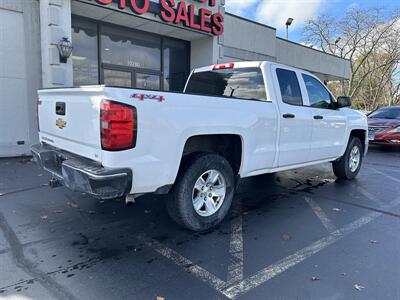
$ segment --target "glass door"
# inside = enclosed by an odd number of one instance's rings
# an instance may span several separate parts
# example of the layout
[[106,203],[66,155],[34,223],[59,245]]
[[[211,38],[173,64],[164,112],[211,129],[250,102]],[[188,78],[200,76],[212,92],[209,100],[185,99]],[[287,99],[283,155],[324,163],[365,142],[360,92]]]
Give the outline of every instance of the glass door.
[[149,70],[138,69],[129,67],[123,67],[105,64],[102,64],[102,71],[101,82],[106,85],[110,86],[119,87],[133,88],[153,90],[161,90],[161,73]]
[[130,71],[125,71],[110,69],[103,69],[103,81],[105,85],[119,87],[124,87],[131,88],[132,86],[132,72]]
[[153,90],[161,90],[160,83],[160,75],[150,74],[139,72],[135,72],[135,83],[134,88]]

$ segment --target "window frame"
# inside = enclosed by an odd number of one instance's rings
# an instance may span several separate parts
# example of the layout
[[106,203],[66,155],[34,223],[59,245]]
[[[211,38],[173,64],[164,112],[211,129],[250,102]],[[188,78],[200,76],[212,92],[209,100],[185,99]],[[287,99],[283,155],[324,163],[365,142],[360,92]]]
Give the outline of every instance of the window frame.
[[[170,92],[170,90],[164,90],[164,45],[164,41],[168,39],[183,43],[185,43],[187,48],[187,52],[186,63],[188,67],[186,71],[186,81],[191,74],[190,64],[191,62],[191,43],[184,40],[149,32],[127,27],[120,25],[107,22],[99,20],[96,20],[78,15],[72,14],[71,26],[71,30],[73,30],[74,20],[80,21],[89,22],[95,25],[97,29],[97,42],[98,74],[98,85],[104,84],[104,74],[103,68],[116,70],[117,71],[128,71],[142,73],[147,73],[160,76],[160,91]],[[143,34],[159,38],[161,39],[160,50],[160,70],[138,68],[126,66],[108,64],[102,62],[102,47],[101,43],[102,27],[105,26],[112,27],[118,29],[124,30],[128,30],[132,32],[137,31]],[[132,83],[134,83],[133,78],[136,76],[132,76]],[[132,89],[135,89],[132,84]]]
[[251,67],[233,68],[237,70],[242,69],[256,69],[259,71],[259,75],[261,75],[263,82],[264,85],[265,99],[247,98],[236,97],[232,97],[221,95],[212,95],[198,94],[190,92],[187,92],[188,84],[189,86],[190,79],[194,74],[199,73],[211,72],[214,70],[194,72],[194,70],[191,72],[185,85],[184,92],[185,94],[199,96],[205,96],[209,97],[220,98],[247,101],[252,101],[261,102],[272,103],[272,101],[268,96],[268,88],[267,86],[263,67],[261,66],[257,66],[259,67]]
[[[337,103],[337,101],[336,99],[331,92],[321,80],[315,76],[309,73],[301,72],[302,85],[303,84],[304,85],[304,89],[306,94],[307,100],[307,104],[303,105],[306,107],[316,109],[336,110],[335,103]],[[310,98],[309,95],[306,83],[304,76],[307,76],[315,80],[320,83],[322,87],[326,90],[330,97],[330,103],[328,108],[324,107],[315,107],[311,106]]]
[[[278,86],[278,91],[279,91],[282,103],[286,104],[287,105],[298,107],[307,107],[305,101],[306,100],[304,97],[304,92],[302,88],[302,78],[299,78],[299,75],[297,70],[283,67],[284,66],[276,66],[274,69],[277,82]],[[302,104],[295,104],[286,102],[283,100],[283,96],[281,90],[280,82],[279,81],[279,77],[277,71],[280,70],[291,72],[294,73],[297,80],[298,85],[301,97]],[[308,101],[308,96],[307,99]]]

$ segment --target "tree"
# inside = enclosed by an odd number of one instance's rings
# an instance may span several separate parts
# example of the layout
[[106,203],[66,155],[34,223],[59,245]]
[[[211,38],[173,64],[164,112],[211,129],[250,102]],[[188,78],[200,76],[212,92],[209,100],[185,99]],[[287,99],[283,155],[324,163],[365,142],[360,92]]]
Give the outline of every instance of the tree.
[[351,61],[351,72],[349,81],[331,82],[330,86],[336,95],[348,95],[353,97],[355,107],[367,110],[371,110],[383,105],[397,104],[399,100],[400,68],[400,14],[396,12],[389,16],[379,9],[369,9],[353,8],[348,10],[342,19],[338,19],[328,16],[322,16],[309,20],[304,29],[304,35],[305,43],[314,45],[324,52],[336,55]]

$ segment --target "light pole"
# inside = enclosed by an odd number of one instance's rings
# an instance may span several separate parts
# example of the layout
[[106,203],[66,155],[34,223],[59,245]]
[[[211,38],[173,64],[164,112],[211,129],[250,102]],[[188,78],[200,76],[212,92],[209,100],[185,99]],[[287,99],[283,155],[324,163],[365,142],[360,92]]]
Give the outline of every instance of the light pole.
[[295,20],[292,18],[288,18],[285,25],[286,25],[286,40],[288,40],[289,30],[289,25],[290,27],[293,22]]
[[335,55],[337,55],[338,45],[338,44],[341,40],[343,38],[339,37],[338,37],[335,42]]

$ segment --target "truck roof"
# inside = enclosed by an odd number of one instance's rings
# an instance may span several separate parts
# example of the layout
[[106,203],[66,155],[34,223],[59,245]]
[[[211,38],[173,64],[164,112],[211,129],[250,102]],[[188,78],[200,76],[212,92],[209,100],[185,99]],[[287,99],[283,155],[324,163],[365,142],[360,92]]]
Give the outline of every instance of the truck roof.
[[299,70],[305,73],[310,74],[311,74],[309,71],[286,65],[275,62],[267,61],[246,61],[244,62],[230,62],[218,64],[216,64],[208,66],[196,68],[193,71],[193,73],[207,72],[208,71],[224,69],[230,69],[235,68],[233,69],[244,68],[254,68],[261,67],[262,64],[267,65],[274,65],[292,69]]
[[[260,67],[263,62],[264,61],[247,61],[245,62],[232,62],[217,64],[212,65],[198,68],[196,68],[192,71],[195,73],[204,72],[215,70],[215,67],[222,66],[226,66],[225,68],[235,68],[243,68]],[[231,65],[230,67],[228,66]]]

